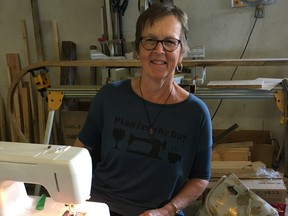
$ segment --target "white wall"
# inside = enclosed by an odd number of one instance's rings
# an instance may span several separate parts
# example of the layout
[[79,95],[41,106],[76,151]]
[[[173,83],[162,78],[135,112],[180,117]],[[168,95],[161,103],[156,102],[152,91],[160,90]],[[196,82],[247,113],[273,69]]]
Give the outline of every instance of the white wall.
[[[206,59],[224,59],[239,58],[243,50],[250,31],[254,22],[254,7],[249,7],[238,9],[231,9],[228,0],[192,0],[174,0],[174,3],[184,9],[189,14],[189,43],[190,47],[201,44],[206,46]],[[41,22],[41,27],[44,46],[44,56],[46,60],[55,60],[56,56],[53,46],[53,34],[51,26],[51,20],[55,20],[58,26],[60,42],[66,40],[74,41],[77,45],[77,55],[79,60],[89,59],[89,45],[94,44],[98,45],[97,39],[101,33],[100,7],[104,5],[103,0],[86,0],[82,1],[70,0],[38,0]],[[24,18],[27,25],[31,59],[32,63],[37,62],[32,23],[30,0],[0,0],[0,51],[0,96],[6,98],[8,86],[7,79],[6,53],[19,53],[22,67],[27,66],[22,36],[21,23]],[[287,25],[288,15],[287,11],[288,5],[288,0],[277,0],[276,4],[265,6],[265,17],[257,22],[244,58],[264,58],[287,57],[288,30]],[[218,114],[213,122],[214,128],[226,128],[237,122],[242,129],[271,129],[278,140],[282,138],[282,128],[279,124],[281,114],[277,109],[273,99],[267,100],[225,100]],[[282,78],[287,77],[287,67],[244,67],[238,69],[235,79],[253,79],[259,77],[265,77]],[[135,22],[139,14],[137,0],[130,0],[124,18],[124,36],[128,41],[134,39]],[[215,68],[207,68],[207,80],[229,79],[235,67]],[[79,82],[84,84],[87,77],[87,68],[80,68]],[[219,101],[215,100],[206,100],[212,114],[213,114]],[[57,77],[51,73],[53,85],[57,82]]]

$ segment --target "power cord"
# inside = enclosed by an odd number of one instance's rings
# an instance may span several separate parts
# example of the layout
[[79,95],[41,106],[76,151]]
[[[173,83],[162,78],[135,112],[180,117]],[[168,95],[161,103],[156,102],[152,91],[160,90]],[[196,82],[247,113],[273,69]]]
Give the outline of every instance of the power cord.
[[[252,27],[250,31],[249,35],[244,48],[240,56],[240,59],[242,59],[245,53],[251,38],[252,34],[254,31],[255,26],[257,22],[258,18],[256,17]],[[223,100],[224,99],[221,99],[211,119],[212,121],[218,112],[222,104]],[[238,69],[238,66],[236,66],[230,78],[230,80],[234,80],[233,79]]]

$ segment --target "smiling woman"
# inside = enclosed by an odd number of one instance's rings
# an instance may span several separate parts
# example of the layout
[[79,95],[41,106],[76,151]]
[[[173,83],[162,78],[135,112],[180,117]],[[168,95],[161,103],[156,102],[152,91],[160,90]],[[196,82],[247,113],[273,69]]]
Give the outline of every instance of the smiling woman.
[[76,146],[86,147],[91,150],[91,154],[94,159],[94,175],[91,196],[91,200],[104,202],[109,205],[112,216],[119,216],[138,215],[142,216],[161,215],[184,215],[183,209],[190,205],[199,197],[208,184],[210,176],[210,166],[212,143],[212,127],[209,112],[204,102],[175,83],[174,78],[176,68],[181,68],[183,58],[189,49],[187,45],[187,15],[179,8],[172,4],[157,3],[141,14],[136,24],[135,48],[141,63],[140,76],[127,80],[110,83],[101,88],[94,98],[86,121],[75,143]]

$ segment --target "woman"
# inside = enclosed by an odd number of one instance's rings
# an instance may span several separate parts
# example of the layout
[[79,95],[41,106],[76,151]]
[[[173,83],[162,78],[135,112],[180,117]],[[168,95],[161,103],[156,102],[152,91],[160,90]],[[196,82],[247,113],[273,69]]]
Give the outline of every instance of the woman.
[[140,76],[131,80],[119,81],[105,85],[94,98],[85,124],[75,143],[76,146],[87,147],[91,152],[94,163],[94,174],[91,195],[93,201],[107,202],[112,215],[121,215],[130,216],[139,215],[143,216],[164,215],[184,215],[183,210],[200,196],[208,184],[210,176],[210,168],[212,137],[210,116],[207,107],[202,101],[183,89],[174,82],[174,73],[182,69],[181,61],[188,50],[187,39],[187,15],[175,5],[161,3],[153,5],[139,16],[136,26],[136,34],[135,47],[142,65]]

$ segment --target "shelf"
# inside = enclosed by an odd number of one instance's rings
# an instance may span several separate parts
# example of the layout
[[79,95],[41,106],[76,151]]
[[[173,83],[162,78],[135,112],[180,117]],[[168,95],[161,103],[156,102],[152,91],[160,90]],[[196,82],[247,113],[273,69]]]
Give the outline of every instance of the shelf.
[[[278,86],[280,87],[276,87],[269,91],[267,90],[263,90],[241,89],[217,89],[202,87],[197,87],[196,96],[202,99],[272,99],[275,97],[275,93],[282,90],[282,87]],[[54,92],[63,92],[66,98],[92,98],[99,90],[102,86],[92,85],[73,85],[71,86],[61,86],[49,88],[48,92],[49,91]]]
[[[195,67],[199,66],[206,67],[213,67],[236,66],[288,66],[288,58],[264,58],[262,59],[202,59],[204,60],[183,59],[182,63],[184,67]],[[109,60],[103,59],[105,60],[88,60],[66,61],[45,61],[32,64],[23,69],[23,71],[26,71],[41,67],[66,67],[64,66],[71,67],[101,67],[141,67],[140,61],[136,59],[131,60],[121,59],[113,59]]]

